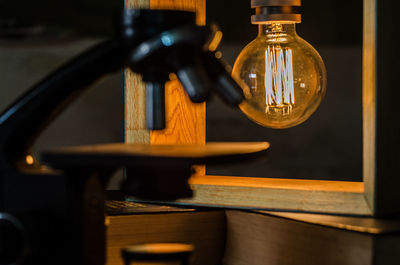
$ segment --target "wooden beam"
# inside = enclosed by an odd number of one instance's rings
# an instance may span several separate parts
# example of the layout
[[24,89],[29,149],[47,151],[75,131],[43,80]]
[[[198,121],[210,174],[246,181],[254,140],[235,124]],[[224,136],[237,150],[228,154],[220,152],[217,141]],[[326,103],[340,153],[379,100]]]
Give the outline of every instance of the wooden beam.
[[398,11],[400,7],[400,3],[395,0],[391,0],[381,1],[375,0],[375,40],[375,52],[376,60],[375,64],[376,70],[375,91],[376,95],[375,102],[375,111],[376,117],[375,126],[375,174],[374,189],[375,215],[386,215],[400,212],[400,172],[399,167],[400,157],[399,153],[400,141],[400,125],[399,121],[400,111],[399,106],[400,90],[399,79],[400,71],[398,66],[400,57],[400,50],[397,43],[393,38],[394,32],[398,32],[398,28],[395,23],[398,21]]
[[190,11],[196,12],[197,16],[197,24],[201,25],[205,25],[206,19],[206,1],[204,0],[150,0],[150,8],[153,9],[174,9]]
[[125,0],[125,6],[128,8],[149,8],[150,2],[149,0]]
[[376,53],[376,38],[375,34],[376,28],[376,17],[375,13],[376,7],[376,0],[364,0],[363,47],[363,179],[365,187],[366,198],[372,210],[375,211],[375,193],[374,189],[375,183],[375,130],[376,118],[375,114],[376,104]]
[[363,182],[330,181],[287,179],[256,178],[248,177],[210,176],[196,176],[191,179],[190,184],[194,191],[194,197],[190,199],[179,200],[178,204],[202,205],[252,209],[277,210],[323,213],[362,215],[371,216],[372,212],[368,204],[365,200]]
[[370,0],[364,0],[364,28],[363,51],[363,156],[363,171],[366,197],[375,215],[386,215],[400,212],[400,193],[397,189],[400,185],[400,175],[398,167],[400,156],[398,152],[400,145],[400,125],[398,121],[400,113],[398,106],[398,100],[400,96],[398,81],[399,70],[397,66],[400,53],[396,43],[392,40],[393,32],[397,32],[396,26],[398,2],[393,0],[384,1]]
[[[134,73],[130,69],[126,69],[125,72],[125,142],[130,143],[141,143],[146,144],[150,143],[150,134],[146,127],[145,109],[146,103],[146,96],[145,85],[142,81],[141,75]],[[127,8],[141,8],[146,9],[150,7],[150,3],[149,0],[126,0],[125,4]]]

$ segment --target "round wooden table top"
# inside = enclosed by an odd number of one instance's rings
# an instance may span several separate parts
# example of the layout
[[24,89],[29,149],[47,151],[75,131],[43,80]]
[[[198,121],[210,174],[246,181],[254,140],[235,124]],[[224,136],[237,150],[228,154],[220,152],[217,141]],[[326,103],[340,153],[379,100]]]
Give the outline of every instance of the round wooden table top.
[[98,168],[107,167],[162,166],[167,166],[171,164],[215,164],[236,162],[254,158],[260,156],[264,155],[270,146],[268,142],[211,142],[204,145],[157,145],[117,143],[60,148],[43,152],[41,157],[43,162],[56,168],[81,167],[94,167]]

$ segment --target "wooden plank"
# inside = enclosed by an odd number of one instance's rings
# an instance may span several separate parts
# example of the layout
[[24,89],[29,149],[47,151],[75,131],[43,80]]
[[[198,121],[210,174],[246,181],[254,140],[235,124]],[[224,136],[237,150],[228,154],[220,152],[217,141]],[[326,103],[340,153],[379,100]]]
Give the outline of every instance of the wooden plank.
[[392,0],[386,1],[364,0],[364,29],[363,52],[363,130],[364,134],[363,145],[363,158],[364,178],[366,197],[375,215],[385,215],[400,212],[400,194],[398,190],[400,183],[398,164],[400,160],[398,152],[400,144],[400,125],[397,121],[400,114],[398,107],[398,99],[400,95],[397,83],[399,72],[397,65],[400,53],[396,43],[392,41],[393,32],[397,31],[394,23],[397,19],[397,14],[395,10],[399,7],[399,2]]
[[375,235],[371,235],[359,233],[296,221],[278,217],[240,211],[226,211],[227,219],[227,235],[226,250],[224,260],[224,264],[235,265],[262,265],[266,264],[275,265],[315,265],[319,264],[330,265],[352,265],[359,264],[368,265],[399,264],[397,263],[374,263]]
[[291,212],[280,212],[260,211],[256,211],[265,214],[273,216],[281,217],[292,220],[329,227],[355,232],[379,235],[393,233],[399,234],[400,230],[400,221],[398,218],[390,219],[379,219],[371,217],[346,216],[342,216],[322,214],[301,213]]
[[365,0],[364,3],[363,46],[363,178],[365,189],[366,198],[371,208],[375,211],[374,197],[375,173],[375,104],[376,97],[375,92],[376,57],[375,36],[375,26],[376,22],[375,17],[375,1]]
[[[234,162],[264,156],[270,144],[266,142],[215,142],[204,145],[158,145],[117,143],[58,148],[42,152],[42,160],[48,164],[55,168],[83,167],[90,168],[116,168],[125,167],[129,168],[133,167],[137,168],[141,167],[150,170],[156,165],[160,168],[178,169],[187,165],[193,165],[205,163],[223,163],[228,160]],[[159,171],[160,175],[164,171]]]
[[245,177],[210,176],[195,176],[190,181],[191,186],[194,191],[194,197],[190,199],[179,200],[179,203],[194,205],[203,205],[253,209],[282,210],[308,212],[346,214],[371,216],[372,212],[365,200],[363,182],[357,182],[331,181],[309,180],[285,179],[255,178]]
[[363,48],[363,179],[365,187],[366,198],[372,210],[375,211],[375,193],[374,189],[375,185],[375,129],[376,119],[375,114],[376,104],[376,77],[376,44],[375,42],[376,16],[375,12],[376,8],[376,0],[366,0],[364,1]]
[[[130,143],[139,143],[146,144],[150,143],[150,134],[146,127],[145,109],[146,103],[146,96],[145,85],[142,81],[141,75],[134,73],[130,69],[126,69],[125,72],[125,142]],[[150,0],[126,0],[125,4],[127,8],[150,8]]]
[[[161,242],[171,242],[190,243],[195,245],[195,251],[192,257],[191,264],[196,265],[201,265],[205,264],[212,265],[216,265],[220,264],[224,251],[226,219],[223,211],[207,211],[175,212],[177,213],[159,211],[158,213],[146,212],[127,215],[120,215],[108,216],[107,239],[107,265],[122,265],[123,261],[120,253],[122,248],[130,245],[137,244]],[[150,263],[153,264],[165,264],[163,263]],[[139,263],[142,264],[151,264],[149,263]]]
[[126,122],[125,127],[125,142],[130,143],[137,143],[148,144],[150,141],[150,134],[146,127],[145,108],[146,104],[145,91],[145,84],[141,80],[141,75],[135,73],[128,69],[127,69],[125,73],[125,93],[126,111],[125,118]]
[[150,2],[150,0],[125,0],[125,4],[127,8],[149,8]]
[[150,7],[153,9],[177,9],[196,12],[197,14],[197,23],[200,25],[205,25],[206,19],[206,1],[204,0],[150,0]]
[[166,87],[166,129],[161,131],[150,131],[150,144],[205,144],[205,103],[197,104],[193,104],[187,96],[180,83],[176,80],[167,82]]
[[376,215],[387,215],[395,213],[400,213],[400,194],[399,190],[400,184],[399,164],[400,160],[399,149],[400,145],[399,100],[400,95],[398,79],[400,74],[399,66],[400,50],[397,43],[393,38],[393,33],[399,31],[395,24],[398,19],[398,11],[400,7],[399,1],[394,0],[376,1],[376,40],[376,105],[376,135],[375,152],[376,156],[375,197],[375,211]]

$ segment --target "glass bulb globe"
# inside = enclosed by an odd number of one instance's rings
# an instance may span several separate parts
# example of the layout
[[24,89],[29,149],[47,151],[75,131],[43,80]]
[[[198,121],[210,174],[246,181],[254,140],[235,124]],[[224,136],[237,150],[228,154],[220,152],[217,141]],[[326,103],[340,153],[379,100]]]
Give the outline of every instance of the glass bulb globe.
[[326,86],[326,70],[323,62],[319,54],[310,44],[298,36],[295,30],[295,23],[274,22],[269,24],[259,24],[259,35],[241,51],[234,65],[232,75],[241,86],[245,96],[245,101],[240,105],[240,109],[252,120],[263,126],[280,129],[292,127],[305,121],[316,110],[325,94]]

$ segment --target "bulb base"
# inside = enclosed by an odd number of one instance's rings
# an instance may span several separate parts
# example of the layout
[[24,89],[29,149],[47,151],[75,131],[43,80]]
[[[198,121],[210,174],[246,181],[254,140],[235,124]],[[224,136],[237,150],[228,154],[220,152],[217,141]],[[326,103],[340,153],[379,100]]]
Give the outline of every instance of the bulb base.
[[301,16],[300,12],[301,4],[301,0],[251,0],[251,7],[256,9],[256,14],[251,17],[252,24],[265,24],[277,22],[301,23]]

